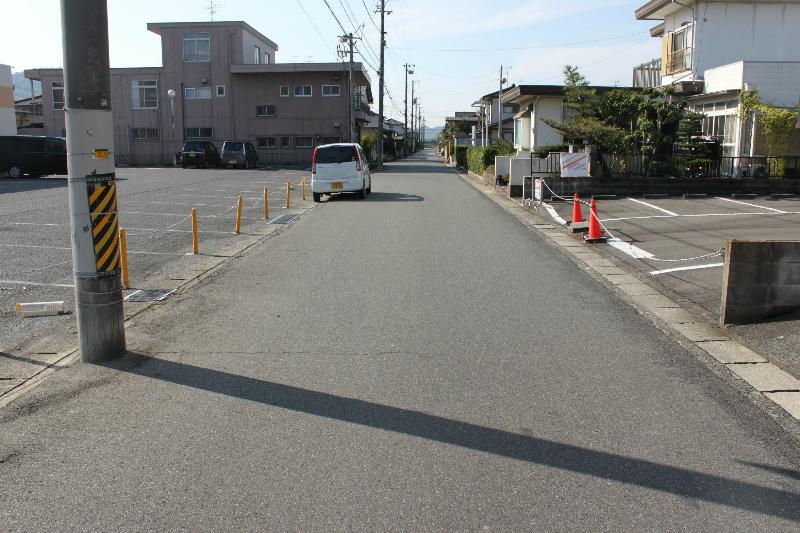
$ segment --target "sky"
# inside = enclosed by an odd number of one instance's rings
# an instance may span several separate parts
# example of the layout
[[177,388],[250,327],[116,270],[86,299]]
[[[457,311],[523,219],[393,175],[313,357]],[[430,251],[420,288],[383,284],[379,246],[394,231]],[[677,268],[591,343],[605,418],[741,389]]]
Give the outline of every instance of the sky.
[[[634,10],[647,1],[601,0],[386,0],[386,30],[387,34],[386,73],[388,92],[385,115],[403,120],[404,63],[415,65],[411,79],[417,80],[416,89],[428,127],[439,126],[456,111],[471,111],[471,104],[482,95],[498,89],[500,67],[509,68],[508,84],[560,84],[564,64],[577,65],[592,84],[630,86],[633,67],[661,55],[659,41],[648,36],[654,21],[635,21]],[[296,0],[217,0],[214,20],[243,20],[279,45],[277,62],[337,61],[338,35],[352,31],[363,38],[357,45],[372,78],[377,112],[379,34],[375,0],[326,0]],[[146,22],[209,21],[209,0],[108,0],[111,67],[161,66],[160,37],[146,30]],[[62,66],[59,0],[28,0],[24,2],[4,1],[0,32],[0,63],[10,64],[16,71],[28,68]]]

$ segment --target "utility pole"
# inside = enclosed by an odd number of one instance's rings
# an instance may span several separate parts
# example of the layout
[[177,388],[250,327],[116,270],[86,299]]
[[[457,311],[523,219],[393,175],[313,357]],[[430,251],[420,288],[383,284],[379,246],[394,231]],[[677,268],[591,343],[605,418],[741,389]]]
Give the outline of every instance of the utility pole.
[[385,77],[384,73],[385,69],[385,49],[386,45],[385,34],[385,15],[392,13],[385,10],[385,0],[380,0],[380,60],[379,83],[379,107],[377,148],[378,162],[378,171],[383,171],[384,153],[383,139],[384,119],[384,97]]
[[107,0],[61,0],[66,129],[67,141],[68,183],[73,269],[75,284],[76,306],[81,361],[93,363],[122,357],[126,351],[123,305],[118,239],[118,222],[115,177],[112,108],[108,41]]
[[406,156],[407,155],[409,131],[408,122],[408,75],[414,73],[413,69],[414,65],[410,65],[406,63],[404,64],[405,74],[405,85],[404,108],[404,127],[403,150],[403,155]]
[[411,85],[411,93],[412,91],[411,104],[412,104],[411,109],[411,151],[413,154],[416,150],[414,139],[415,132],[414,125],[415,121],[414,119],[415,115],[415,111],[414,107],[416,103],[416,100],[414,96],[416,80],[412,80]]
[[341,42],[349,45],[349,51],[344,51],[344,55],[349,53],[349,74],[348,78],[349,96],[349,108],[350,112],[349,121],[349,138],[350,142],[359,142],[356,138],[355,115],[355,93],[354,70],[354,39],[358,39],[351,33],[349,33],[340,37]]
[[500,69],[500,74],[499,81],[500,85],[498,95],[498,143],[502,143],[502,112],[503,108],[502,103],[502,94],[503,84],[507,81],[503,76],[503,68],[501,64]]

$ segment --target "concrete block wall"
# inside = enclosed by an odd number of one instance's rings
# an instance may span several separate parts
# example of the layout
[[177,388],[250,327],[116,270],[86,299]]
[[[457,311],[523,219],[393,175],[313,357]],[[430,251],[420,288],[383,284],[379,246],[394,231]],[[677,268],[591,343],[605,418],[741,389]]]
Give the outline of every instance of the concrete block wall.
[[800,308],[800,241],[741,241],[736,240],[727,242],[724,266],[721,311],[721,325],[750,323],[794,311]]

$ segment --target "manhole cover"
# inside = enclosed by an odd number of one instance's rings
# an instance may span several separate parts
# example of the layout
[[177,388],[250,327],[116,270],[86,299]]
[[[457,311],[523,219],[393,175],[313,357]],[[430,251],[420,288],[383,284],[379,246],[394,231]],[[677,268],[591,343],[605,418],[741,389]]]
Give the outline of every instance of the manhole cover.
[[170,295],[175,292],[175,289],[168,290],[156,289],[149,290],[137,290],[126,296],[123,300],[130,302],[140,302],[163,301]]
[[287,224],[295,220],[299,216],[296,214],[285,214],[277,217],[271,221],[271,224]]

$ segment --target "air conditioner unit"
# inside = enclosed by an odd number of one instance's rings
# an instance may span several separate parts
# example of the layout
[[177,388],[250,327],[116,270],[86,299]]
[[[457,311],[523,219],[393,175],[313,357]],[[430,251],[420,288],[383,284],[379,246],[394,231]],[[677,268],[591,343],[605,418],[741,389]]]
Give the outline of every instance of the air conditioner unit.
[[341,126],[341,122],[339,121],[337,121],[333,123],[333,126],[336,128],[340,128]]

